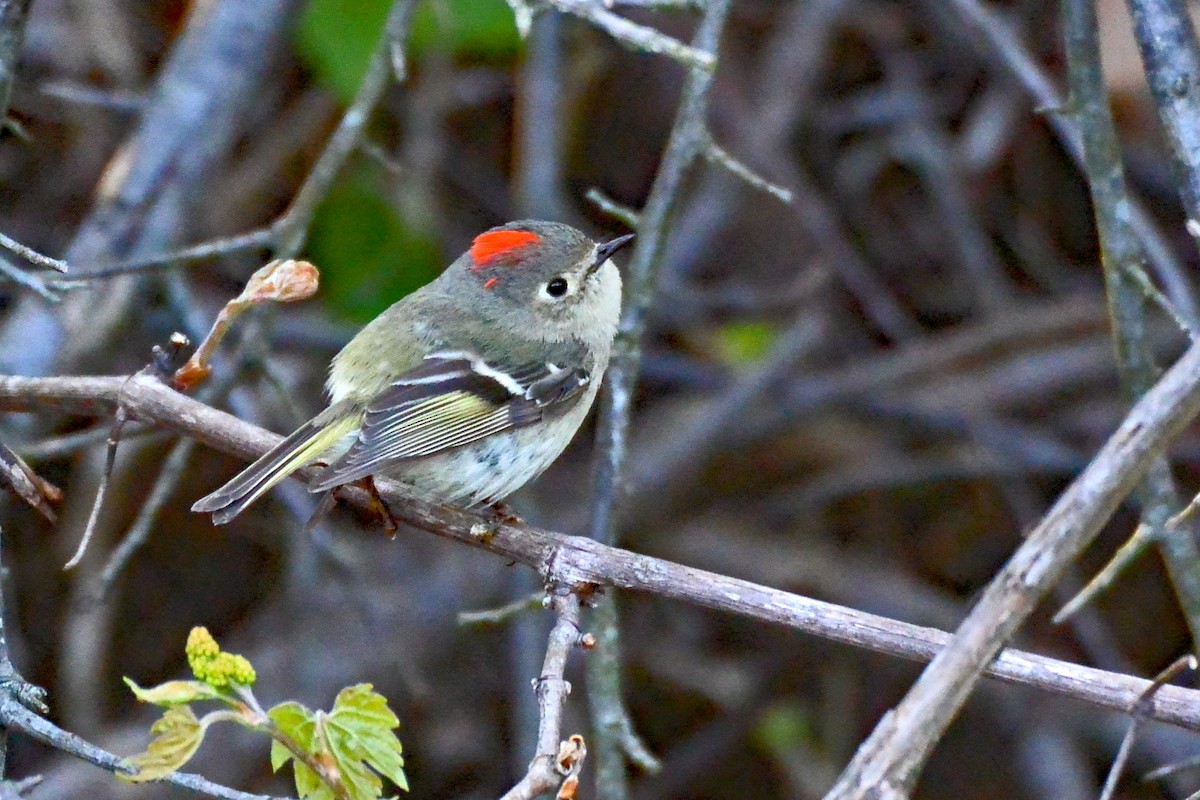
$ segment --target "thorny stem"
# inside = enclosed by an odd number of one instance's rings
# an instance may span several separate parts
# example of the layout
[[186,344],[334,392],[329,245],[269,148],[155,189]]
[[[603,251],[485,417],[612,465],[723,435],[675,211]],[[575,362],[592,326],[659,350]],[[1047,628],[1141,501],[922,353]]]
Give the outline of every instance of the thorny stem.
[[[1148,342],[1145,300],[1128,274],[1142,262],[1141,248],[1126,211],[1129,201],[1118,140],[1107,95],[1100,56],[1096,12],[1091,0],[1064,0],[1063,13],[1072,107],[1079,118],[1083,141],[1085,171],[1093,200],[1118,367],[1126,391],[1134,401],[1154,385],[1158,372]],[[1195,543],[1195,526],[1189,522],[1173,526],[1166,524],[1183,506],[1165,454],[1157,457],[1138,492],[1143,504],[1142,526],[1159,545],[1193,639],[1193,651],[1200,647],[1200,552]],[[1119,558],[1137,549],[1123,548]]]

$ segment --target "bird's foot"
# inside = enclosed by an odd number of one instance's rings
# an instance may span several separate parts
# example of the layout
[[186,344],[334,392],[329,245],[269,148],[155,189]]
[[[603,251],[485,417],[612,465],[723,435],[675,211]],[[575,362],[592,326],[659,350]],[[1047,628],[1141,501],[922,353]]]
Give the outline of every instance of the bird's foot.
[[524,521],[510,505],[496,500],[488,505],[493,514],[494,520],[497,525],[512,525],[523,524]]

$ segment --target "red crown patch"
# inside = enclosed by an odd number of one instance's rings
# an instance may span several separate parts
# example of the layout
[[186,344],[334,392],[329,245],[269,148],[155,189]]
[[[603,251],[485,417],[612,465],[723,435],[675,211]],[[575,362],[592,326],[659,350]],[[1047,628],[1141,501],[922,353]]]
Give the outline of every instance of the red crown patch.
[[540,237],[528,231],[520,230],[502,230],[483,233],[475,238],[469,252],[477,266],[485,265],[509,252],[540,242]]

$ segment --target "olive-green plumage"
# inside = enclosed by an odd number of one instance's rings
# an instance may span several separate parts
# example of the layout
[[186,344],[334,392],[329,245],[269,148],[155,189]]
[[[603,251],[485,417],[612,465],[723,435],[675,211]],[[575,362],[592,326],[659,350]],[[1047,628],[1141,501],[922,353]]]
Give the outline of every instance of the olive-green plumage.
[[333,360],[327,384],[331,405],[224,486],[194,504],[193,510],[213,513],[214,523],[227,522],[293,471],[319,460],[328,464],[309,489],[319,492],[375,474],[398,478],[445,502],[496,502],[539,474],[565,449],[593,402],[609,358],[620,312],[621,280],[609,256],[632,237],[599,245],[572,227],[553,222],[519,221],[487,231],[436,280],[391,306],[356,335]]

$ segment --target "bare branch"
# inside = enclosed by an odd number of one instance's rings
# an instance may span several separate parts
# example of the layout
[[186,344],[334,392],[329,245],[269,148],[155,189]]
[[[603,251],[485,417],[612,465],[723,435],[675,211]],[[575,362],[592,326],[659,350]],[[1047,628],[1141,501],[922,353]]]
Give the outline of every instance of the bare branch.
[[[9,695],[3,693],[0,697],[0,724],[7,728],[21,732],[42,743],[114,773],[133,773],[132,769],[125,760],[88,742],[75,734],[63,730],[47,720],[24,707]],[[270,796],[247,793],[214,783],[198,775],[177,772],[163,778],[162,782],[172,784],[195,792],[224,800],[281,800]]]
[[6,120],[14,83],[31,0],[0,0],[0,129],[2,129]]
[[554,587],[547,593],[547,605],[556,612],[556,621],[550,633],[541,673],[533,682],[538,701],[539,715],[538,738],[536,750],[527,772],[518,783],[503,796],[503,800],[532,800],[542,794],[557,790],[563,782],[564,775],[558,771],[563,710],[572,686],[564,679],[566,662],[571,650],[580,643],[580,601],[578,595],[562,587]]
[[712,163],[719,165],[757,190],[765,192],[786,204],[792,203],[794,195],[792,191],[776,184],[760,176],[748,166],[736,158],[710,137],[704,152],[705,157]]
[[651,28],[633,22],[612,12],[602,0],[542,0],[548,5],[559,10],[582,18],[603,30],[619,42],[637,50],[665,55],[689,67],[709,71],[715,68],[715,48],[711,50],[699,45],[688,46]]
[[1106,778],[1100,800],[1111,800],[1132,748],[1137,733],[1146,715],[1145,711],[1150,703],[1154,693],[1185,670],[1196,670],[1197,660],[1194,654],[1189,653],[1175,661],[1154,678],[1147,690],[1140,696],[1131,710],[1131,717],[1129,725]]
[[[1093,201],[1119,371],[1127,393],[1134,399],[1153,385],[1158,371],[1148,333],[1149,322],[1142,293],[1129,275],[1141,269],[1142,251],[1127,212],[1130,202],[1101,62],[1098,24],[1092,0],[1066,0],[1063,5],[1064,29],[1071,90],[1071,105],[1081,122],[1085,172]],[[1166,524],[1184,506],[1165,456],[1158,457],[1138,493],[1143,502],[1142,527],[1159,544],[1176,593],[1190,629],[1195,649],[1200,641],[1200,557],[1191,523],[1174,526]],[[1138,550],[1134,548],[1122,548],[1121,557]]]
[[[598,456],[595,472],[590,531],[593,538],[608,545],[616,541],[618,488],[626,460],[633,396],[641,361],[642,340],[648,311],[655,294],[671,216],[679,200],[685,174],[712,142],[706,123],[709,96],[714,76],[710,68],[695,67],[689,71],[667,144],[644,210],[639,214],[636,243],[628,266],[627,297],[606,379],[596,437]],[[619,635],[616,629],[609,630],[604,626],[615,625],[614,597],[605,595],[596,604],[602,623],[596,631],[601,650],[611,650],[588,661],[589,693],[593,712],[623,705],[619,670]],[[609,799],[622,800],[626,795],[624,747],[628,725],[619,724],[628,715],[613,713],[606,719],[596,718],[595,746],[598,784],[604,786]],[[693,41],[696,48],[715,54],[730,7],[730,0],[710,0]]]
[[[1124,497],[1143,476],[1173,436],[1200,411],[1200,376],[1186,380],[1179,370],[1200,368],[1200,345],[1193,345],[1160,382],[1142,397],[1091,463],[1071,484],[988,587],[959,628],[949,646],[932,661],[898,706],[880,722],[827,796],[827,800],[858,799],[881,789],[902,795],[908,791],[933,748],[997,652],[1008,642],[1061,572],[1089,544]],[[1167,436],[1148,439],[1143,435],[1156,428]]]
[[[1042,586],[1086,544],[1145,471],[1154,455],[1200,411],[1200,345],[1195,346],[1141,399],[1096,458],[1075,481],[1002,572],[1001,590],[991,586],[966,622],[968,636],[954,640],[942,631],[897,621],[702,570],[522,524],[498,523],[491,517],[456,508],[432,504],[398,482],[380,479],[376,485],[396,517],[415,527],[527,565],[570,585],[594,584],[639,591],[778,624],[851,645],[916,660],[938,659],[937,663],[968,664],[969,679],[955,679],[951,700],[923,687],[921,702],[961,703],[979,673],[1125,712],[1150,685],[1150,681],[1014,650],[999,652],[992,638],[978,631],[983,622],[1002,628],[1015,627],[1031,607]],[[0,410],[55,410],[92,416],[112,413],[120,401],[132,418],[167,428],[239,457],[256,458],[280,441],[281,437],[175,392],[149,377],[67,377],[35,378],[0,376]],[[1151,718],[1200,731],[1200,691],[1167,685],[1155,695]],[[348,487],[343,496],[357,507],[368,508],[367,492]],[[490,526],[488,537],[477,536],[480,524]],[[952,718],[955,708],[948,708],[937,716]]]

